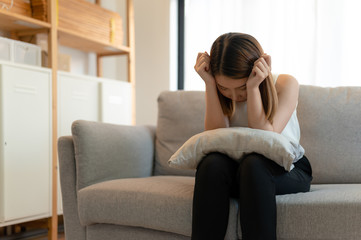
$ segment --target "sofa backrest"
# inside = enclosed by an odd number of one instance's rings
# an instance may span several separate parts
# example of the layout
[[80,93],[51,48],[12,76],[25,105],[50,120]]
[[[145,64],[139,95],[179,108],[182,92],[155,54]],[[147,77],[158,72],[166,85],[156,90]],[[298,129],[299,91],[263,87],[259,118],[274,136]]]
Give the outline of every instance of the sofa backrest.
[[[328,88],[301,85],[297,113],[301,130],[301,144],[305,149],[305,154],[310,161],[313,169],[313,183],[361,183],[361,87],[350,87]],[[187,140],[192,136],[204,130],[205,99],[204,92],[198,91],[162,92],[158,99],[158,120],[156,134],[156,148],[155,175],[194,175],[194,171],[173,169],[168,166],[167,162],[171,155]]]
[[361,87],[348,87],[326,88],[311,86],[301,86],[298,107],[298,115],[301,131],[301,144],[305,149],[305,154],[309,159],[312,165],[314,178],[313,183],[361,183]]
[[182,170],[171,168],[169,167],[167,162],[174,152],[186,142],[189,138],[198,133],[204,131],[205,99],[204,92],[198,91],[177,91],[169,92],[162,92],[158,98],[158,119],[156,133],[155,160],[154,175],[178,175],[193,176],[196,172],[192,170]]

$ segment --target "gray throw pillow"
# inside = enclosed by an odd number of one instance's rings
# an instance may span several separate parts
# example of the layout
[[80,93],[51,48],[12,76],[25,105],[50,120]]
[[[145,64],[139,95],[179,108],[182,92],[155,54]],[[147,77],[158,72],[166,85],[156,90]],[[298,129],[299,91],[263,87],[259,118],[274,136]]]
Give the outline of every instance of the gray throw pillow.
[[285,170],[290,171],[294,160],[299,159],[303,156],[304,150],[300,144],[292,141],[280,134],[274,132],[241,127],[236,127],[234,128],[222,128],[203,132],[195,135],[185,142],[171,157],[168,162],[169,166],[172,167],[182,169],[195,169],[204,156],[212,152],[218,152],[226,154],[233,159],[238,161],[245,155],[253,152],[261,154],[280,165],[284,167]]

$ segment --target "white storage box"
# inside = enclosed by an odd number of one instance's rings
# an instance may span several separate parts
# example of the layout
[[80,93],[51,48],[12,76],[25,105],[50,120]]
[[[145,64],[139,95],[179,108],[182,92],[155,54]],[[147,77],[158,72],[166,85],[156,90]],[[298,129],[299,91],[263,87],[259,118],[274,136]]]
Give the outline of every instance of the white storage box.
[[13,52],[13,41],[11,40],[6,38],[0,37],[0,60],[11,61],[13,61],[12,57],[13,55],[12,50]]
[[20,41],[14,41],[14,62],[24,64],[34,65],[37,66],[41,66],[41,49],[39,46],[32,44],[25,43]]

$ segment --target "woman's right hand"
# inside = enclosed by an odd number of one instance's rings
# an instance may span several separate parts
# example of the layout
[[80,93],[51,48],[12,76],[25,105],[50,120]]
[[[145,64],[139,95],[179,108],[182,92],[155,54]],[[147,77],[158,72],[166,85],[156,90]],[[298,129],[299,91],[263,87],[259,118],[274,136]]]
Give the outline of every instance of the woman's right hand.
[[202,53],[198,53],[197,59],[194,68],[196,71],[204,81],[206,84],[206,85],[210,83],[213,84],[215,83],[215,80],[211,71],[210,66],[210,57],[208,53],[206,52]]

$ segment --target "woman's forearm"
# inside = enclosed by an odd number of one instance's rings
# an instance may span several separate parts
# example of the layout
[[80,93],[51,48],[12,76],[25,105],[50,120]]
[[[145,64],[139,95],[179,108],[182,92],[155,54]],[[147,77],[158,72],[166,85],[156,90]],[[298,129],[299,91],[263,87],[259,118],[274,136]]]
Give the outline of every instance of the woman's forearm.
[[264,111],[261,96],[261,92],[260,94],[259,88],[254,88],[250,89],[247,89],[247,106],[248,126],[251,128],[266,130],[273,131],[273,127],[271,123],[266,119],[266,115]]
[[217,88],[215,82],[211,83],[207,83],[206,86],[206,90],[205,94],[206,98],[206,103],[205,124],[205,130],[209,130],[228,127],[228,121],[226,121],[226,117],[224,116],[217,92]]

